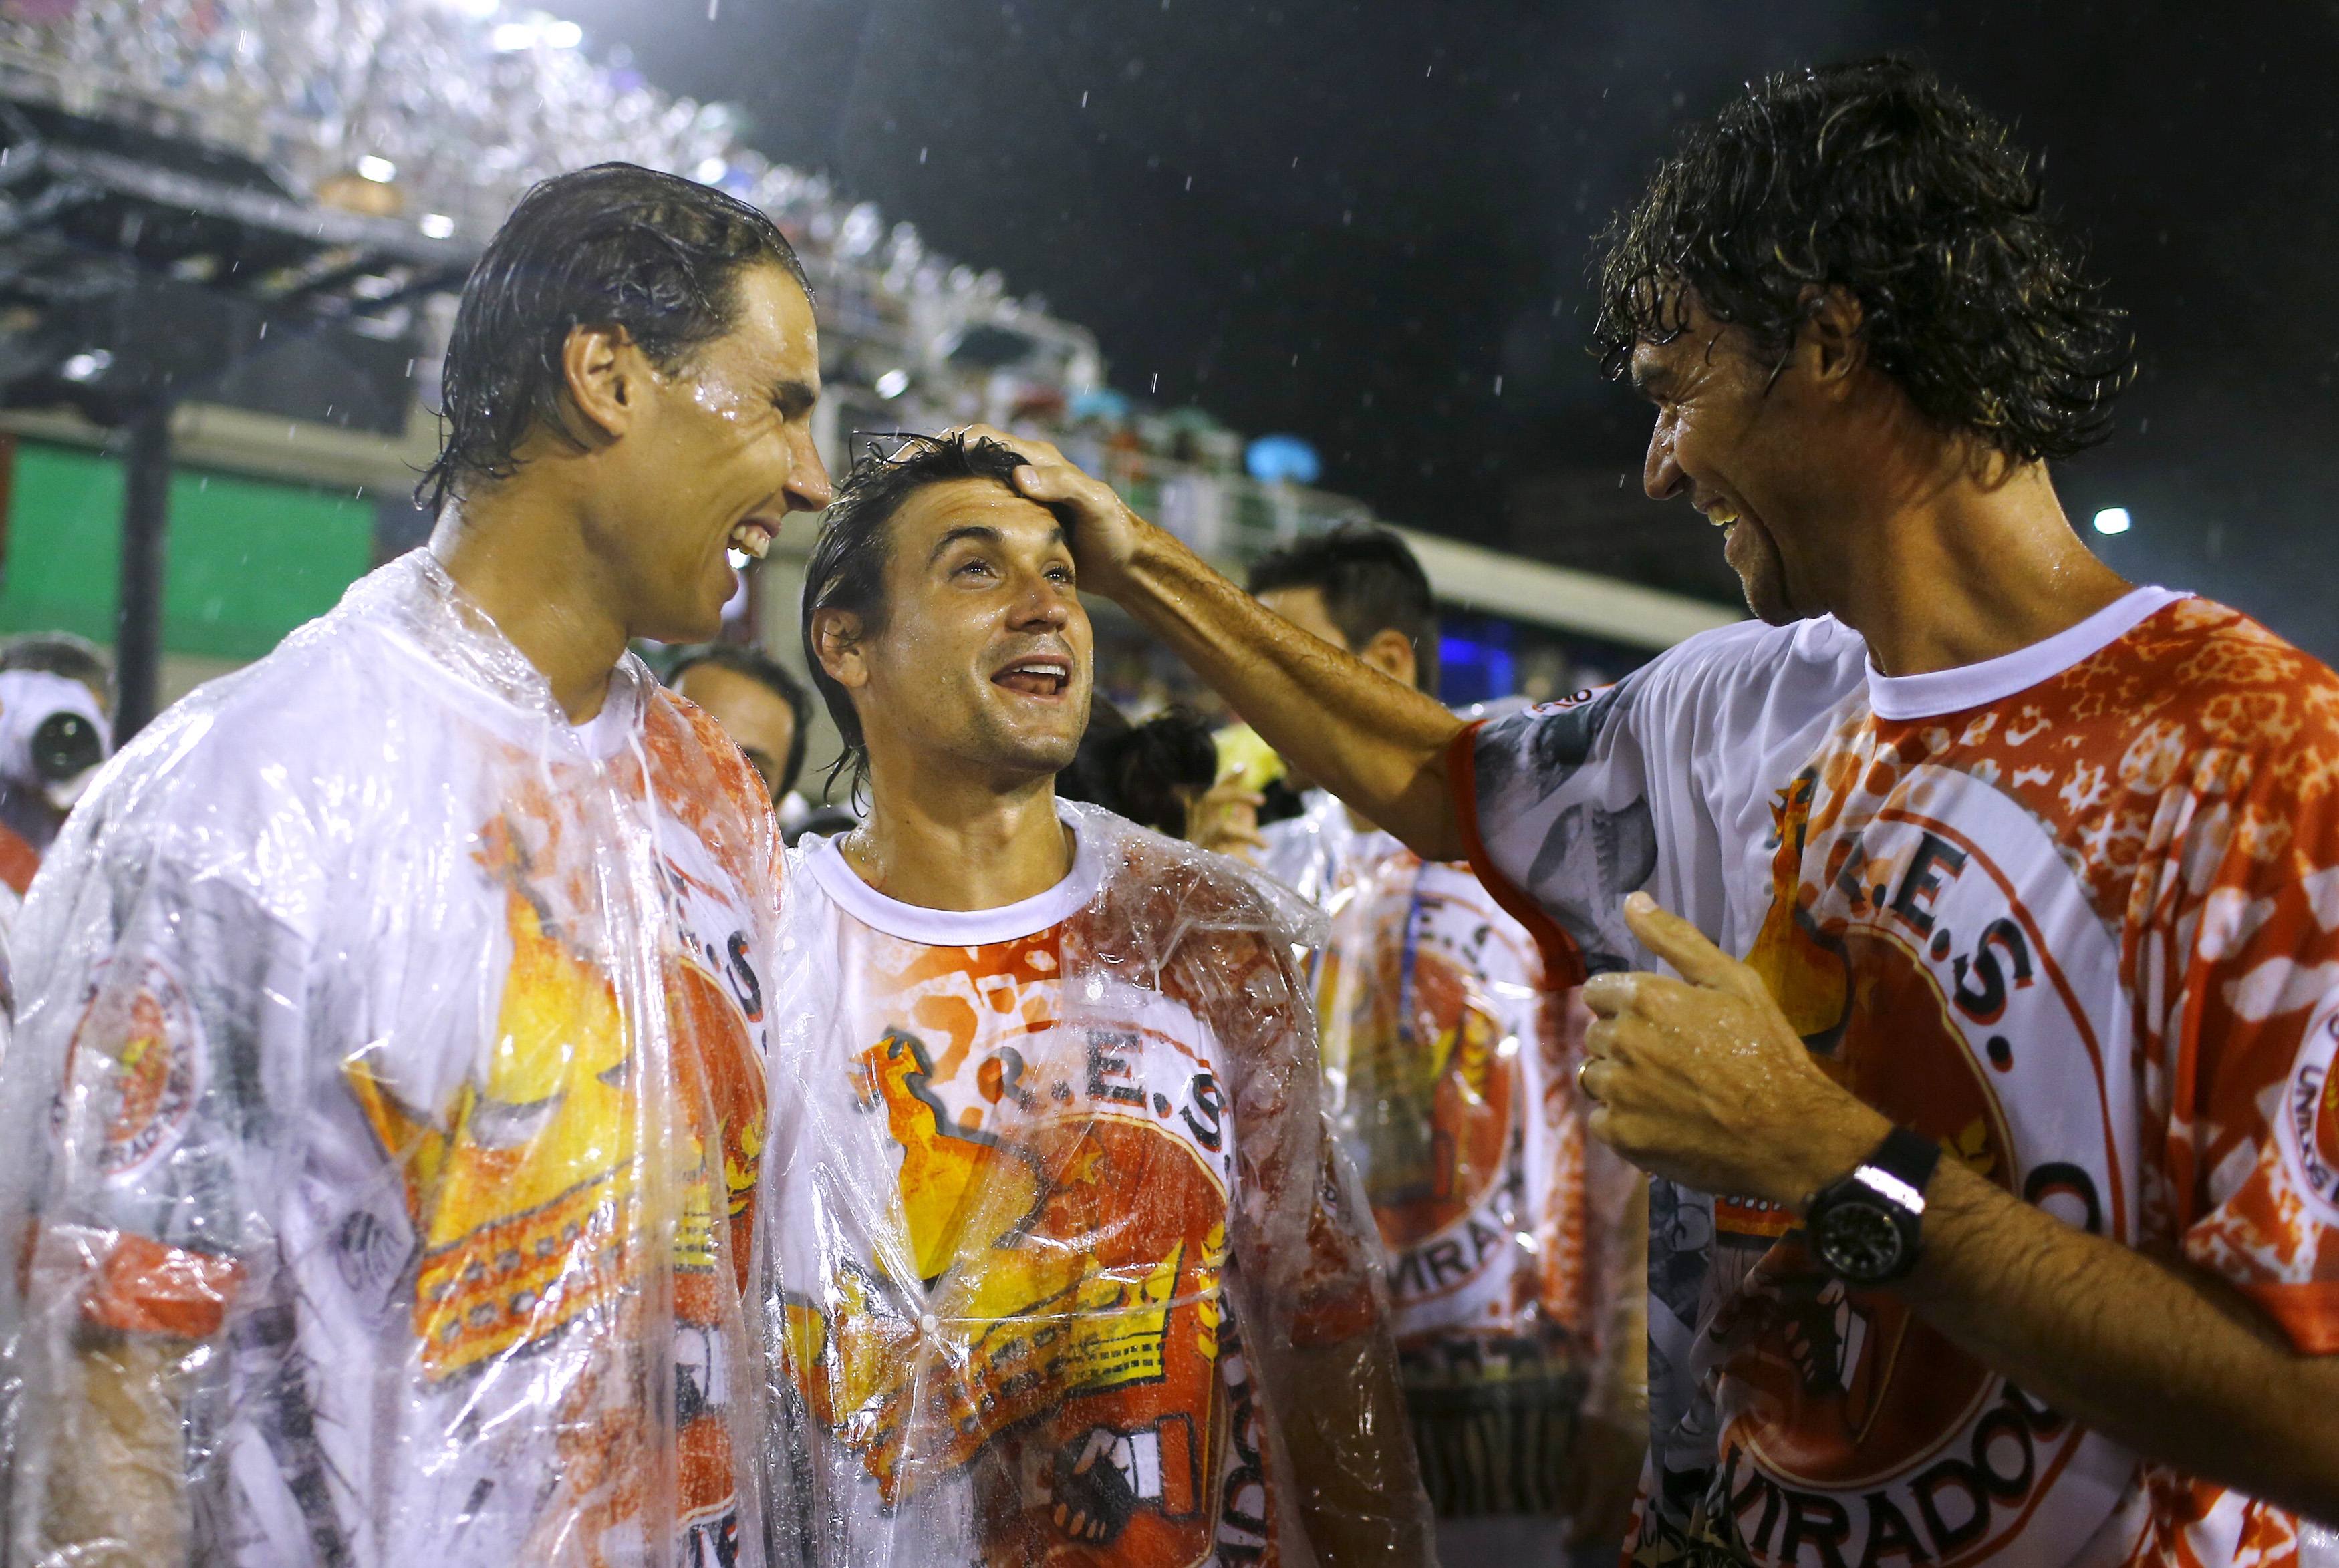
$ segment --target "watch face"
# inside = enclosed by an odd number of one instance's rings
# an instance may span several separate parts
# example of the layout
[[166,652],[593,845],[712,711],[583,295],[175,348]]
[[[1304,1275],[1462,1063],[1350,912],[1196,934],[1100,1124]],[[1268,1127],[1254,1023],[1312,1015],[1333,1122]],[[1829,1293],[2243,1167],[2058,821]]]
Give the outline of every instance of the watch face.
[[1895,1217],[1882,1207],[1850,1199],[1832,1206],[1816,1221],[1813,1238],[1822,1262],[1834,1274],[1851,1282],[1882,1281],[1893,1277],[1902,1258],[1906,1242]]

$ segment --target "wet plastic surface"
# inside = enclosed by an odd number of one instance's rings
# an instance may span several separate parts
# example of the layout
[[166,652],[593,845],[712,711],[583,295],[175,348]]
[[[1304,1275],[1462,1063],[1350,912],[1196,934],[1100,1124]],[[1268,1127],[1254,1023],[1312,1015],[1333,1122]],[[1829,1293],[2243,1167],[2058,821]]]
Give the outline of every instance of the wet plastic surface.
[[1636,1237],[1625,1233],[1636,1175],[1585,1131],[1587,1107],[1574,1082],[1587,1017],[1573,991],[1548,991],[1531,936],[1497,905],[1466,866],[1425,863],[1388,834],[1353,823],[1344,804],[1318,791],[1302,816],[1268,827],[1263,867],[1327,910],[1329,934],[1315,973],[1328,1112],[1361,1178],[1387,1251],[1406,1386],[1426,1483],[1441,1515],[1553,1512],[1559,1508],[1575,1428],[1583,1415],[1633,1410],[1642,1396],[1629,1370],[1639,1329]]
[[627,658],[597,719],[572,727],[534,670],[420,551],[380,570],[268,659],[173,708],[109,769],[70,822],[16,929],[19,1041],[0,1068],[0,1225],[12,1261],[4,1280],[6,1562],[600,1565],[761,1561],[752,1332],[743,1297],[765,1086],[759,1060],[778,847],[761,791],[735,750]]
[[1079,845],[1071,876],[1044,899],[976,916],[912,910],[869,893],[834,850],[810,840],[789,858],[775,1077],[800,1092],[775,1113],[763,1204],[775,1429],[774,1491],[794,1509],[776,1530],[806,1563],[928,1565],[991,1563],[1139,1565],[1426,1560],[1427,1514],[1398,1417],[1383,1280],[1367,1213],[1322,1119],[1304,975],[1313,913],[1264,878],[1084,806],[1064,805]]

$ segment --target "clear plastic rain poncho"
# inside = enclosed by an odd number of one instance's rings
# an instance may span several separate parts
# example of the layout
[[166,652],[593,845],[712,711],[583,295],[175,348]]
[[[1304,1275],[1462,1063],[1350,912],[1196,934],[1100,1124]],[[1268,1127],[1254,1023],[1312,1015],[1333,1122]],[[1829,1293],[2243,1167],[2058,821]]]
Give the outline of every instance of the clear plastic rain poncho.
[[955,1568],[956,1564],[1166,1565],[1425,1560],[1428,1517],[1401,1425],[1379,1257],[1359,1198],[1323,1127],[1304,971],[1311,912],[1263,878],[1090,807],[1061,805],[1077,842],[1072,872],[1049,893],[999,910],[962,914],[913,908],[870,891],[830,842],[810,839],[789,857],[774,1061],[794,1100],[775,1109],[761,1214],[773,1404],[775,1533],[819,1568]]
[[572,727],[537,673],[422,551],[380,569],[261,664],[205,688],[160,718],[102,777],[57,843],[15,932],[18,1037],[0,1075],[0,1228],[13,1266],[5,1271],[6,1562],[372,1565],[391,1568],[759,1563],[753,1346],[741,1299],[764,1109],[764,984],[779,854],[764,796],[736,750],[627,657],[595,721]]
[[1440,1515],[1550,1513],[1558,1509],[1579,1417],[1587,1411],[1637,1417],[1641,1238],[1632,1169],[1586,1135],[1586,1108],[1574,1080],[1588,1016],[1573,992],[1550,990],[1531,934],[1497,905],[1467,866],[1424,862],[1389,834],[1355,823],[1342,802],[1318,790],[1301,816],[1267,827],[1262,867],[1326,911],[1329,929],[1315,972],[1327,1112],[1360,1178],[1387,1250],[1406,1391],[1426,1484]]

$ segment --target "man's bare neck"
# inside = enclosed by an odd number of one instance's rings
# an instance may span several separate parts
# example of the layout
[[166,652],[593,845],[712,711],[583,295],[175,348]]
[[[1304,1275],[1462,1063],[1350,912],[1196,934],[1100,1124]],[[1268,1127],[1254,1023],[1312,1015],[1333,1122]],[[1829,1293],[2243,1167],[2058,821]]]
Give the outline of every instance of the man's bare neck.
[[555,699],[574,724],[597,715],[607,695],[609,676],[627,648],[626,628],[608,587],[599,579],[582,544],[580,525],[573,511],[548,498],[506,490],[479,501],[452,501],[438,521],[429,546],[455,582],[481,606],[508,640],[546,678]]
[[942,911],[970,912],[999,908],[1042,894],[1070,873],[1073,851],[1071,833],[1058,818],[1051,775],[1002,788],[977,782],[937,784],[933,770],[906,770],[913,784],[887,776],[897,770],[873,764],[870,818],[843,840],[840,848],[854,872],[876,892],[903,903]]
[[2131,586],[2090,553],[2068,523],[2042,464],[2031,464],[1992,484],[1960,476],[1929,486],[1851,528],[1839,558],[1839,572],[1826,597],[1838,617],[1863,635],[1876,666],[1889,676],[1917,675],[1974,664],[2022,649],[2066,629],[2118,599]]

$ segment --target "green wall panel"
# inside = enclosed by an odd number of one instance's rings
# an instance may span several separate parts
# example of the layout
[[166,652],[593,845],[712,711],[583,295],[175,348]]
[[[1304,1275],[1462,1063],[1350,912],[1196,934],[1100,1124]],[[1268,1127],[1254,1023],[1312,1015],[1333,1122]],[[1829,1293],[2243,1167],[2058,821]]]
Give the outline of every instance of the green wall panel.
[[[266,653],[287,631],[326,610],[371,563],[374,504],[347,493],[183,468],[173,476],[166,563],[163,644],[168,652],[248,659]],[[121,462],[109,455],[26,441],[18,444],[10,498],[5,560],[0,564],[0,632],[63,628],[109,645],[113,641],[123,480]]]

